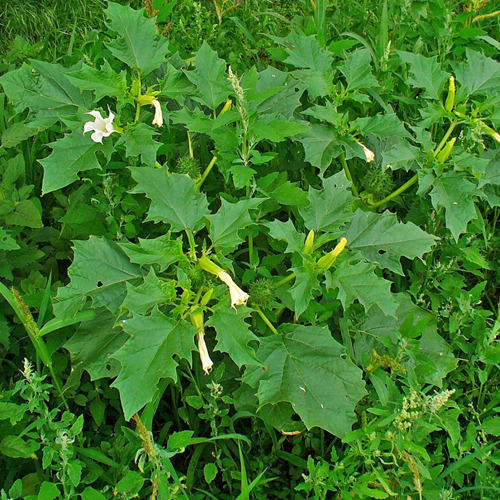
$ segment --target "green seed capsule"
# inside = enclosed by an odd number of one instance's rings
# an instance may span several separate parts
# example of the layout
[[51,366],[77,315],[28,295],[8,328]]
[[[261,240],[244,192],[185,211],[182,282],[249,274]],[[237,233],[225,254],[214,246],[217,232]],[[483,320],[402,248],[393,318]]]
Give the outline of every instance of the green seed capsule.
[[304,254],[308,254],[312,253],[315,235],[314,230],[311,230],[308,234],[306,238],[303,250]]

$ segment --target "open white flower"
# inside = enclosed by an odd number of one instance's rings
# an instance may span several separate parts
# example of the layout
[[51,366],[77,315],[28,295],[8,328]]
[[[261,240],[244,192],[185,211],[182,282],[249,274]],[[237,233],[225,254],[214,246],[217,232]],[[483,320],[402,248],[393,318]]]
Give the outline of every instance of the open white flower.
[[219,279],[225,283],[228,287],[230,292],[231,302],[231,307],[236,310],[235,306],[240,305],[246,305],[249,295],[238,287],[234,282],[230,275],[224,271],[220,271],[217,275]]
[[107,118],[103,118],[100,112],[95,110],[86,113],[91,115],[96,119],[93,121],[85,122],[83,132],[84,134],[92,130],[91,138],[94,142],[98,142],[102,144],[103,137],[107,137],[113,133],[118,131],[113,128],[113,121],[115,116],[109,109],[109,115]]
[[161,127],[163,124],[163,120],[162,111],[160,103],[157,99],[153,99],[151,103],[154,106],[155,110],[154,118],[152,122],[153,125],[158,125],[156,126]]
[[205,341],[204,336],[205,335],[203,330],[200,330],[197,335],[198,341],[198,348],[201,362],[204,373],[208,375],[211,371],[213,366],[213,362],[210,357],[208,351]]

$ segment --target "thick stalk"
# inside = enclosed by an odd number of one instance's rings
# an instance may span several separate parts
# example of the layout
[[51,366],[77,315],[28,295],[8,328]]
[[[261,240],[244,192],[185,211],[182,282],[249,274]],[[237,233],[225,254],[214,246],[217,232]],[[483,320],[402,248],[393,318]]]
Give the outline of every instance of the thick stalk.
[[198,192],[207,177],[215,164],[217,158],[215,155],[211,160],[208,165],[205,169],[201,177],[195,186],[195,191]]
[[417,182],[418,178],[417,173],[412,177],[407,182],[383,199],[377,202],[370,204],[371,207],[374,208],[378,207],[386,203],[405,191],[410,187]]
[[265,315],[259,307],[254,307],[254,309],[259,315],[272,332],[276,335],[279,335],[279,333],[272,323],[270,321]]
[[274,285],[275,288],[278,288],[283,285],[290,281],[296,277],[296,275],[293,271],[291,274],[284,278]]
[[140,73],[141,72],[137,71],[137,78],[138,76],[137,85],[138,85],[137,98],[136,112],[135,114],[134,123],[136,123],[139,119],[141,106],[140,102],[141,90],[141,78]]
[[347,178],[350,182],[352,186],[352,190],[353,194],[358,198],[359,194],[354,182],[347,163],[344,153],[341,153],[340,158],[343,168]]

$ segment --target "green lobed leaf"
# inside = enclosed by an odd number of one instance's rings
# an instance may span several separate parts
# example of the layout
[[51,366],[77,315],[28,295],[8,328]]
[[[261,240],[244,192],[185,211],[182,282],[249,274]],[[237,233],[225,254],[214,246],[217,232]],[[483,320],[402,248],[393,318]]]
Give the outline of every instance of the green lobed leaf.
[[157,35],[154,19],[144,17],[144,10],[134,10],[130,7],[110,2],[105,12],[109,20],[109,27],[120,36],[106,44],[112,54],[133,69],[137,69],[146,75],[157,68],[166,61],[166,56],[168,52],[168,40]]
[[319,291],[318,272],[314,265],[314,263],[308,260],[304,260],[303,265],[291,269],[296,275],[293,287],[290,288],[289,292],[294,302],[294,312],[298,318],[307,309],[315,291]]
[[131,263],[126,255],[117,243],[103,238],[91,236],[87,241],[74,241],[74,259],[68,270],[68,274],[71,280],[69,284],[59,289],[57,297],[60,300],[53,305],[56,316],[71,316],[83,306],[88,296],[92,299],[94,307],[106,307],[112,312],[117,313],[120,305],[123,301],[126,290],[126,282],[142,276],[143,272],[139,266]]
[[204,41],[195,58],[195,70],[184,72],[188,78],[196,87],[202,103],[208,106],[213,110],[228,98],[231,88],[225,71],[226,67],[225,62],[217,57],[217,53],[211,49],[209,45]]
[[48,145],[52,147],[52,153],[42,160],[38,160],[42,165],[44,169],[44,174],[42,186],[42,193],[46,194],[66,186],[79,179],[78,174],[80,172],[89,170],[101,167],[95,153],[102,151],[109,153],[109,147],[104,146],[91,140],[89,134],[83,135],[82,130],[76,130]]
[[146,239],[138,238],[138,244],[130,243],[119,243],[120,246],[128,256],[131,262],[144,266],[153,265],[157,265],[159,272],[163,272],[171,265],[183,259],[184,255],[182,247],[182,238],[171,239],[169,233],[159,237],[151,239]]
[[185,321],[175,322],[156,310],[149,316],[138,315],[122,321],[123,328],[130,336],[129,340],[112,356],[121,363],[120,373],[111,386],[119,389],[122,406],[126,420],[128,420],[153,398],[159,381],[164,378],[168,378],[175,382],[177,378],[176,368],[178,364],[177,359],[191,360],[191,351],[195,349],[194,340],[196,328]]
[[339,68],[346,78],[348,91],[352,91],[358,89],[364,89],[378,87],[378,83],[371,71],[371,57],[368,49],[362,48],[347,54],[345,63]]
[[255,139],[259,141],[264,139],[274,142],[280,142],[289,137],[306,132],[309,128],[308,124],[290,121],[286,120],[274,119],[270,121],[259,120],[251,125],[251,130],[255,135]]
[[436,56],[432,57],[426,57],[420,54],[401,51],[397,51],[402,61],[411,65],[411,76],[409,83],[414,86],[425,90],[423,97],[438,100],[440,100],[443,89],[449,75],[441,69]]
[[326,287],[332,289],[338,288],[338,297],[342,303],[344,309],[356,300],[360,302],[367,312],[374,305],[378,306],[386,315],[393,316],[395,313],[398,305],[391,292],[391,283],[383,278],[374,273],[376,267],[365,262],[351,263],[353,262],[344,259],[336,263],[333,269],[326,273]]
[[73,68],[67,74],[69,81],[75,86],[81,90],[94,92],[96,101],[106,97],[111,97],[124,98],[127,90],[127,85],[126,72],[122,71],[118,73],[114,71],[106,60],[99,69],[91,67],[82,62],[77,68]]
[[317,190],[310,187],[308,193],[309,205],[305,207],[300,207],[299,212],[304,220],[306,228],[318,231],[332,232],[336,233],[342,225],[352,217],[352,206],[354,199],[349,189],[350,185],[343,171],[338,173],[323,180],[323,185],[321,190]]
[[302,33],[292,31],[285,40],[283,44],[288,55],[284,62],[298,68],[307,68],[315,70],[321,73],[325,73],[330,70],[333,57],[329,51],[321,47],[318,42],[315,35],[306,36]]
[[127,156],[140,156],[143,163],[151,167],[155,167],[157,152],[161,144],[153,140],[153,137],[158,134],[152,127],[143,123],[139,123],[134,126],[127,129],[125,133],[120,138],[116,145],[125,144]]
[[222,198],[222,204],[216,214],[206,216],[210,220],[209,235],[216,249],[220,249],[224,253],[232,252],[244,240],[240,237],[239,232],[253,223],[251,216],[249,211],[258,207],[265,200],[260,198],[251,198],[253,199],[241,200],[234,204]]
[[203,226],[203,218],[209,214],[206,196],[195,192],[195,183],[189,176],[181,174],[169,174],[165,169],[153,168],[130,168],[133,179],[138,183],[131,192],[136,193],[143,193],[152,201],[148,214],[147,220],[169,223],[173,232],[179,232],[186,229],[197,230]]
[[280,327],[281,334],[261,338],[261,342],[257,355],[265,364],[266,370],[258,368],[247,370],[245,381],[254,387],[258,385],[258,397],[260,406],[289,402],[308,428],[317,426],[339,437],[343,436],[350,431],[355,419],[354,408],[358,402],[366,393],[361,370],[354,365],[345,355],[343,347],[332,338],[330,331],[326,327],[293,325],[287,324]]
[[394,137],[410,137],[410,135],[405,128],[403,123],[398,119],[396,115],[392,113],[393,114],[377,115],[368,117],[358,118],[351,123],[351,128],[358,131],[363,134],[371,134],[379,138]]
[[305,239],[304,235],[298,232],[290,219],[285,222],[277,220],[264,223],[264,225],[270,229],[270,236],[274,239],[286,241],[287,244],[286,253],[292,253],[300,250],[303,248]]
[[498,93],[500,86],[500,63],[497,61],[467,47],[466,51],[467,63],[463,62],[457,63],[454,67],[456,78],[467,90],[470,95],[478,93],[484,94],[490,92]]
[[459,237],[465,231],[469,222],[476,217],[476,211],[474,203],[474,198],[477,194],[477,187],[467,179],[462,172],[455,172],[451,171],[445,173],[434,179],[433,186],[430,196],[434,208],[444,207],[445,211],[446,226],[450,231],[457,242]]
[[72,369],[76,371],[81,370],[85,370],[89,373],[91,380],[95,380],[107,377],[114,377],[118,374],[119,368],[119,363],[110,356],[115,352],[124,344],[127,339],[127,335],[119,328],[115,326],[115,316],[108,309],[102,308],[97,310],[95,318],[82,324],[68,341],[63,345],[71,353],[71,359]]
[[215,349],[219,351],[228,353],[231,358],[240,369],[242,365],[261,365],[260,361],[256,358],[255,351],[249,344],[251,342],[259,342],[259,338],[251,331],[245,319],[250,316],[250,310],[239,306],[237,312],[230,308],[230,306],[225,301],[214,313],[206,323],[207,326],[213,327],[216,331],[216,337],[217,343]]
[[394,214],[387,211],[381,214],[365,212],[358,208],[346,232],[347,244],[350,249],[360,251],[365,258],[397,273],[402,274],[400,259],[402,255],[410,259],[421,256],[430,250],[435,240],[434,236],[427,233],[412,223],[400,223]]

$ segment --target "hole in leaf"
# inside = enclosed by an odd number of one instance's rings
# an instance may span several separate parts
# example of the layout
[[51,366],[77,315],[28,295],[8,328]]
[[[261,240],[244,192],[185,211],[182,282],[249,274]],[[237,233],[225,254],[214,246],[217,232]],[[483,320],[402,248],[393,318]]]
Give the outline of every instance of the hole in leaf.
[[385,250],[381,249],[379,251],[378,249],[378,253],[379,255],[383,255],[387,252]]
[[97,283],[97,287],[99,287],[99,288],[103,286],[103,285],[102,281],[98,281]]

